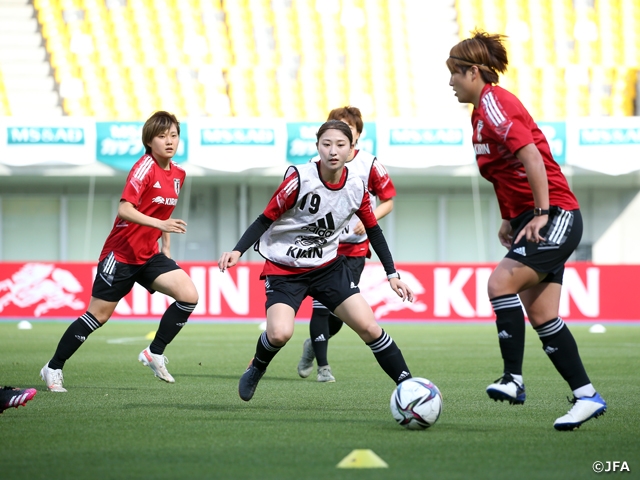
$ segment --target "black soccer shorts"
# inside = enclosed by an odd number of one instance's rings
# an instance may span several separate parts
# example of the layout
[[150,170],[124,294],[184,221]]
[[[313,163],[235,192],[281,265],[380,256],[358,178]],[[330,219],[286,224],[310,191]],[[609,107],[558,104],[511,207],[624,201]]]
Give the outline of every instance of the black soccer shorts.
[[[547,224],[540,231],[540,235],[546,239],[540,243],[528,242],[524,236],[518,243],[512,245],[506,257],[517,261],[528,266],[537,272],[548,274],[542,282],[562,284],[565,263],[578,246],[582,237],[583,225],[580,210],[567,211],[551,205]],[[528,211],[512,220],[511,225],[514,232],[514,241],[520,232],[533,217],[533,211]]]
[[305,273],[294,275],[268,275],[265,281],[266,303],[266,309],[275,304],[282,303],[289,305],[297,312],[302,302],[307,296],[311,296],[333,311],[349,297],[360,292],[345,261],[345,257],[341,256],[333,262],[326,266],[315,269]]
[[92,289],[92,297],[111,302],[116,302],[120,300],[130,292],[136,282],[140,284],[152,294],[156,292],[150,287],[155,279],[162,274],[181,268],[174,260],[161,253],[155,255],[142,265],[134,265],[117,262],[112,252],[98,264],[98,268]]
[[[366,257],[362,256],[345,256],[345,261],[348,268],[351,273],[354,283],[358,285],[363,271],[365,266]],[[313,309],[323,310],[327,310],[327,307],[320,302],[314,298],[313,305]]]

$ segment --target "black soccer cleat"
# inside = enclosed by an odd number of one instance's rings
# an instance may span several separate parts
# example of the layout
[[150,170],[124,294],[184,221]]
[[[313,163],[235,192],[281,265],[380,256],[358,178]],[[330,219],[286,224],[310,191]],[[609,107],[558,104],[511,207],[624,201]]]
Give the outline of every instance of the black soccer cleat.
[[245,401],[249,401],[253,396],[259,382],[266,370],[260,370],[254,366],[253,367],[253,360],[249,365],[247,369],[241,377],[239,382],[239,386],[238,390],[240,398]]

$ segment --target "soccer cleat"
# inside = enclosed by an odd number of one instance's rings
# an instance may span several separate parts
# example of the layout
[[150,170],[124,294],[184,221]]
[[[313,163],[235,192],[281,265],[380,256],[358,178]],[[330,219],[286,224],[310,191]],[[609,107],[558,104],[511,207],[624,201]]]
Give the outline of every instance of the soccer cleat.
[[23,406],[37,394],[37,390],[33,388],[25,389],[19,389],[8,386],[4,386],[0,391],[0,414],[5,410],[9,408],[18,408],[18,406]]
[[311,339],[307,338],[303,344],[303,351],[302,356],[297,367],[299,376],[303,378],[307,378],[313,370],[313,362],[315,358],[315,354],[313,348]]
[[40,374],[41,378],[46,384],[49,391],[54,392],[68,392],[63,386],[63,374],[61,369],[53,369],[49,368],[47,363],[41,370]]
[[318,367],[317,376],[317,381],[320,382],[324,382],[331,383],[336,381],[334,375],[333,377],[331,369],[329,365],[324,366]]
[[503,401],[505,400],[514,405],[519,405],[524,404],[526,396],[524,383],[521,385],[517,383],[509,373],[504,373],[502,377],[498,379],[492,384],[487,387],[486,392],[491,399]]
[[266,370],[262,371],[253,366],[253,359],[244,373],[240,378],[238,391],[241,399],[245,401],[251,400],[254,394],[258,384],[263,375],[265,374]]
[[149,346],[139,354],[138,360],[146,366],[150,367],[154,373],[155,376],[168,383],[175,383],[175,380],[167,370],[164,364],[169,363],[168,359],[164,355],[151,353]]
[[592,418],[596,418],[604,414],[607,409],[607,405],[603,398],[596,392],[592,397],[584,397],[569,399],[569,402],[574,405],[567,414],[557,419],[554,424],[554,429],[561,431],[566,431],[578,429],[582,424]]

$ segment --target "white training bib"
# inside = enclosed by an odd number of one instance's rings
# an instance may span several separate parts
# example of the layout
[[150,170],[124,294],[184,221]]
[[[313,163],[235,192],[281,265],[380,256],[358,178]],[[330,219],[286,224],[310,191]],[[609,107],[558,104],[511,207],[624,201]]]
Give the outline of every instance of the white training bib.
[[[288,210],[270,226],[268,230],[262,235],[258,245],[258,251],[265,258],[275,263],[292,267],[307,268],[321,266],[336,257],[340,235],[361,205],[366,188],[359,176],[351,174],[351,169],[345,166],[347,171],[345,183],[341,188],[333,189],[321,181],[319,174],[319,167],[316,161],[295,167],[289,167],[298,173],[299,188],[295,206]],[[286,177],[292,174],[288,171]]]

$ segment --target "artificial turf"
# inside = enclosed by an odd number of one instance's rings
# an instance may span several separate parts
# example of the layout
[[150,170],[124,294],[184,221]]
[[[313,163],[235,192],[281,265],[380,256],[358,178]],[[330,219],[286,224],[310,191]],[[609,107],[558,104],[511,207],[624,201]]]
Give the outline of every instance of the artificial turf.
[[[38,388],[38,395],[24,407],[6,410],[0,417],[0,469],[2,478],[61,479],[421,479],[444,478],[565,479],[594,477],[593,462],[625,461],[630,471],[618,473],[630,479],[640,473],[640,373],[640,325],[608,325],[605,334],[589,334],[588,325],[570,324],[592,382],[608,403],[608,413],[572,432],[556,432],[551,424],[568,410],[569,389],[551,365],[532,330],[528,330],[524,369],[527,399],[523,407],[490,401],[483,390],[502,373],[494,324],[383,324],[402,350],[413,375],[428,378],[440,388],[444,398],[443,413],[435,426],[425,431],[408,431],[397,425],[390,415],[389,400],[394,384],[377,365],[369,349],[347,327],[330,342],[329,358],[337,383],[317,384],[314,373],[309,379],[299,379],[296,370],[308,324],[298,323],[292,341],[277,355],[250,402],[243,402],[237,395],[238,380],[251,357],[260,332],[256,324],[189,323],[165,352],[176,384],[167,384],[154,378],[151,370],[137,362],[137,354],[150,342],[144,337],[156,328],[155,322],[111,322],[93,334],[64,368],[66,393],[49,393],[39,379],[40,368],[49,360],[68,322],[33,322],[33,330],[18,330],[15,322],[0,322],[0,385]],[[388,468],[340,469],[335,466],[355,449],[370,449],[388,464]]]

